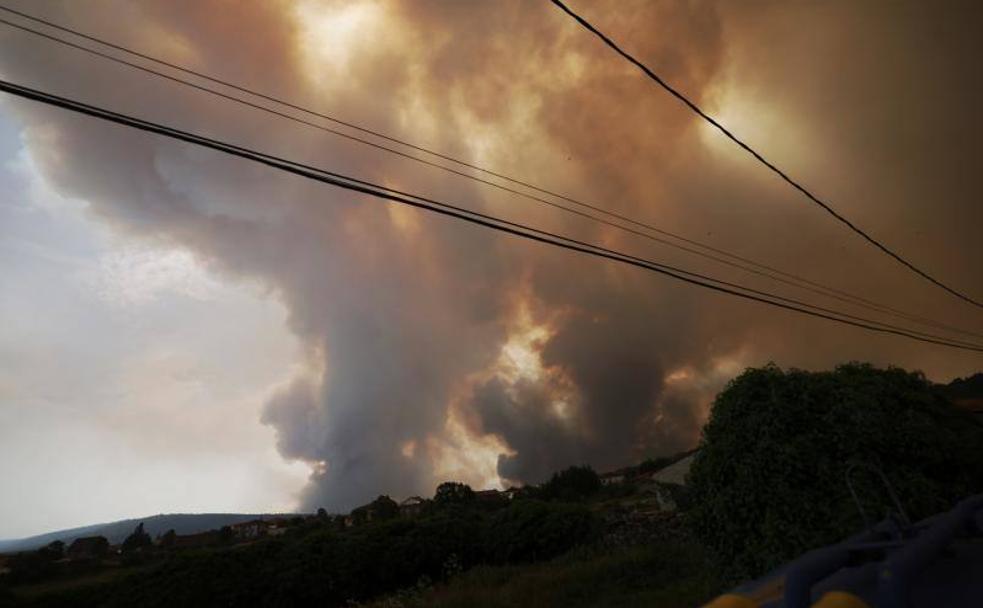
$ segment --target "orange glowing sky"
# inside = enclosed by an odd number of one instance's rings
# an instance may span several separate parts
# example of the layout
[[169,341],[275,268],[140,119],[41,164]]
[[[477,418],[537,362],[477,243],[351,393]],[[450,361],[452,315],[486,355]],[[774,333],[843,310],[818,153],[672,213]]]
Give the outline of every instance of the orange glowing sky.
[[[0,538],[156,512],[346,509],[378,494],[429,495],[438,482],[452,477],[483,488],[536,481],[562,465],[589,463],[603,470],[694,446],[714,394],[743,367],[768,363],[818,369],[853,359],[919,369],[940,382],[981,368],[980,356],[839,327],[673,283],[647,273],[527,243],[269,171],[215,154],[6,98],[0,101],[0,278],[0,478],[20,489],[0,497]],[[546,2],[333,1],[134,3],[113,0],[96,4],[15,2],[22,10],[557,191],[811,279],[983,333],[981,315],[906,272],[806,202]],[[983,296],[983,207],[978,202],[983,91],[979,76],[981,12],[975,3],[857,3],[835,2],[574,2],[585,15],[735,131],[858,223],[956,286]],[[429,196],[759,288],[780,289],[763,279],[352,142],[72,51],[12,29],[0,30],[0,71],[6,79]]]

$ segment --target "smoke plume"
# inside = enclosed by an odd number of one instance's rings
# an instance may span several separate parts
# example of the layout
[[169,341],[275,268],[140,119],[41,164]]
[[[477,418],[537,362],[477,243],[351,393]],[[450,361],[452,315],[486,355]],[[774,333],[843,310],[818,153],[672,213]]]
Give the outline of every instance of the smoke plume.
[[[967,372],[977,365],[966,355],[834,327],[699,290],[640,271],[553,249],[291,177],[216,154],[19,101],[4,100],[23,123],[25,141],[48,180],[64,193],[89,201],[92,215],[130,237],[188,249],[225,281],[259,281],[289,310],[289,328],[306,348],[305,369],[269,398],[262,421],[276,429],[280,454],[310,463],[313,471],[300,508],[348,509],[378,494],[429,494],[444,476],[455,475],[474,484],[539,482],[558,467],[585,462],[603,470],[694,446],[714,393],[743,366],[774,360],[784,365],[824,366],[852,358],[919,367],[940,376]],[[969,314],[885,261],[717,138],[682,107],[546,2],[272,2],[128,2],[24,4],[25,10],[167,59],[558,190],[735,252],[912,309],[972,325]],[[962,122],[983,97],[977,70],[961,71],[979,56],[971,19],[936,14],[918,4],[889,15],[850,3],[791,7],[705,2],[587,3],[582,9],[668,80],[779,157],[863,224],[971,292],[983,293],[979,271],[981,214],[971,183],[979,169],[980,118]],[[0,70],[10,80],[267,151],[750,284],[752,277],[417,164],[8,30],[0,31]],[[943,49],[921,44],[911,73],[891,71],[914,52],[905,40],[932,27],[945,31]],[[939,96],[916,95],[911,78],[931,78]],[[930,137],[948,138],[946,157],[959,153],[955,164],[942,163]],[[945,87],[955,81],[963,88],[958,108]],[[937,208],[927,214],[923,197],[931,194]],[[805,22],[816,37],[796,37]]]

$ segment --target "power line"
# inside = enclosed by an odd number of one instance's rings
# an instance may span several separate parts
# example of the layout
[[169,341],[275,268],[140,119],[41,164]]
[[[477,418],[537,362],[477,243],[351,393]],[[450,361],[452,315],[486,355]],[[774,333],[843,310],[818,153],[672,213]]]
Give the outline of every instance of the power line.
[[558,7],[578,22],[583,27],[598,37],[608,46],[625,59],[637,67],[664,89],[782,179],[832,216],[880,250],[922,277],[955,296],[976,306],[983,308],[983,303],[948,286],[916,266],[857,226],[818,197],[736,136],[720,123],[710,116],[692,101],[664,80],[645,65],[625,51],[606,35],[568,7],[560,0],[550,0]]
[[890,315],[923,325],[975,337],[983,338],[981,334],[908,313],[829,286],[824,285],[749,259],[658,228],[654,226],[605,209],[534,185],[428,149],[256,91],[128,48],[28,14],[0,5],[2,10],[158,64],[321,118],[379,137],[575,204],[580,206],[730,258],[729,260],[648,234],[475,176],[287,114],[125,60],[3,19],[0,23],[150,74],[256,109],[412,160],[558,209],[689,253],[788,285],[881,313]]
[[820,312],[788,303],[795,301],[778,297],[781,302],[756,295],[762,293],[738,286],[739,291],[720,281],[667,265],[661,264],[517,223],[505,221],[493,216],[472,211],[446,203],[404,193],[369,182],[301,164],[271,155],[122,114],[6,81],[0,79],[0,90],[21,97],[115,123],[209,148],[269,166],[296,175],[338,187],[441,214],[523,238],[642,268],[689,283],[724,293],[812,316],[874,331],[897,335],[924,342],[983,353],[983,346],[916,332],[868,319],[859,320],[834,311]]

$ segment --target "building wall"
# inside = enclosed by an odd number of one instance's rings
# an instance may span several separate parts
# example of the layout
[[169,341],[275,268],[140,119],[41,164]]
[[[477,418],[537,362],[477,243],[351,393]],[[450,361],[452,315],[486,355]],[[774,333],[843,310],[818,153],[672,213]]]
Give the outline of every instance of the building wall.
[[686,485],[686,477],[697,453],[693,453],[671,465],[653,474],[652,480],[664,483],[668,483],[680,485]]

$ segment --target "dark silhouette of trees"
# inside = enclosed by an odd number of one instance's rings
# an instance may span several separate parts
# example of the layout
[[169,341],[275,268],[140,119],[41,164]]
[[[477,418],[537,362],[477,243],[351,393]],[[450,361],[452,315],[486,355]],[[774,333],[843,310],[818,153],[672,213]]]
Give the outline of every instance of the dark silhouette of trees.
[[152,546],[153,542],[149,534],[144,531],[144,525],[141,521],[134,530],[124,541],[121,546],[122,553],[128,553],[141,550]]
[[39,555],[44,559],[50,561],[55,561],[63,558],[65,554],[65,542],[58,540],[56,540],[38,550]]
[[231,527],[227,525],[220,527],[218,537],[220,544],[227,544],[231,543],[234,539],[234,535],[233,531]]
[[160,547],[165,548],[170,548],[174,546],[177,537],[176,533],[174,529],[170,529],[162,535],[159,542]]
[[564,470],[553,474],[550,480],[543,485],[540,490],[540,496],[545,499],[576,500],[585,498],[594,495],[601,487],[601,482],[596,472],[589,466],[572,466]]
[[[147,608],[178,606],[338,606],[369,601],[380,595],[416,586],[421,581],[442,581],[453,574],[480,564],[513,564],[550,559],[594,539],[600,518],[586,505],[521,500],[511,502],[494,511],[477,508],[448,508],[425,512],[416,517],[373,521],[339,530],[317,524],[284,536],[233,547],[214,547],[204,551],[175,551],[161,557],[161,567],[148,568],[137,576],[115,577],[104,584],[74,587],[44,604],[48,606],[139,606]],[[147,561],[156,556],[133,555]]]
[[455,504],[467,504],[475,501],[475,496],[471,487],[466,484],[458,482],[444,482],[437,487],[434,499],[434,503],[439,506]]
[[375,500],[368,504],[357,508],[351,512],[351,516],[357,525],[372,521],[385,521],[399,516],[399,508],[397,503],[387,495],[380,495]]
[[379,495],[369,506],[372,512],[372,519],[382,521],[394,518],[399,515],[399,508],[397,503],[387,495]]
[[69,547],[66,553],[68,557],[74,560],[99,559],[109,553],[110,547],[108,540],[102,536],[76,538]]
[[587,507],[577,504],[551,503],[538,500],[520,500],[495,513],[490,523],[484,545],[491,561],[495,563],[519,563],[548,559],[595,538],[600,533],[600,524]]
[[10,573],[5,576],[5,581],[14,584],[36,583],[50,577],[57,571],[56,565],[49,555],[40,550],[20,553],[10,556],[7,563]]
[[[865,526],[850,496],[844,475],[853,462],[879,467],[892,484],[909,516],[917,520],[949,508],[958,500],[983,489],[983,426],[954,406],[923,375],[898,369],[877,369],[869,365],[848,364],[829,372],[784,371],[773,365],[743,372],[717,397],[690,472],[691,502],[688,518],[698,536],[719,555],[721,565],[733,579],[758,576],[812,548],[838,542]],[[875,474],[858,474],[853,478],[866,511],[880,520],[891,506],[888,494]]]

